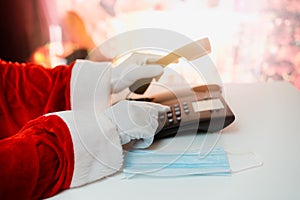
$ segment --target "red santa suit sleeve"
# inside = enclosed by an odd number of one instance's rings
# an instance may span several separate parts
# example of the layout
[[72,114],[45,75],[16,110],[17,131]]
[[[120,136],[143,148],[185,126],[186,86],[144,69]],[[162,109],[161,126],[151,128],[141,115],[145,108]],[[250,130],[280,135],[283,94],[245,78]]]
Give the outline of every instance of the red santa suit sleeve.
[[17,133],[22,127],[26,123],[30,120],[47,113],[52,112],[67,110],[71,109],[70,100],[70,83],[73,66],[73,63],[70,67],[66,66],[59,66],[53,69],[47,69],[41,66],[31,63],[23,64],[8,62],[0,60],[0,139]]
[[[25,109],[25,103],[20,103],[20,106],[14,101],[31,102],[27,99],[22,99],[27,88],[10,90],[10,94],[2,93],[0,102],[6,106],[13,105],[15,107],[0,111],[2,116],[11,111],[15,114],[10,116],[15,123],[9,123],[11,127],[4,129],[5,123],[1,121],[0,160],[0,199],[38,199],[52,196],[64,189],[83,185],[112,174],[120,169],[123,163],[122,146],[115,126],[101,111],[109,106],[110,82],[110,66],[106,63],[97,63],[82,61],[77,61],[70,69],[69,80],[56,89],[52,76],[48,76],[51,86],[43,85],[42,81],[38,81],[41,85],[36,86],[35,90],[42,92],[44,86],[49,87],[46,94],[59,95],[62,100],[61,105],[56,106],[53,102],[54,111],[67,108],[69,103],[72,110],[50,113],[30,121],[14,134],[11,130],[16,130],[15,125],[22,124],[23,117],[18,117],[18,111]],[[35,76],[31,77],[32,73],[23,69],[23,72],[17,72],[19,77],[25,78],[17,81],[23,81],[27,79],[32,79],[30,85],[35,87]],[[33,100],[41,104],[36,104],[40,111],[49,112],[43,106],[50,108],[49,98]],[[19,84],[28,84],[23,82],[15,83],[11,78],[7,82],[5,72],[0,83],[2,88],[6,88],[10,85]],[[33,91],[27,98],[37,97]],[[27,113],[19,113],[29,118]],[[70,91],[66,91],[68,83]],[[59,72],[53,77],[59,77]],[[70,94],[69,100],[65,95]],[[54,92],[53,88],[60,92]],[[40,73],[44,73],[43,68]]]

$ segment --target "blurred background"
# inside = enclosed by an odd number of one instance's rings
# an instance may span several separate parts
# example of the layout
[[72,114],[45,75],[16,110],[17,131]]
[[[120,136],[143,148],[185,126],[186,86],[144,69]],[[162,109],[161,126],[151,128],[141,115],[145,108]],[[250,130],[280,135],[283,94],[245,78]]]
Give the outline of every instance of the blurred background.
[[300,91],[300,0],[262,0],[258,1],[246,0],[117,0],[23,0],[0,1],[0,58],[9,61],[25,62],[29,61],[38,63],[50,68],[60,64],[68,64],[77,58],[85,58],[93,48],[114,35],[130,30],[141,28],[162,28],[176,31],[196,40],[205,37],[209,37],[212,47],[212,51],[210,55],[220,74],[223,82],[248,82],[285,80],[290,82]]

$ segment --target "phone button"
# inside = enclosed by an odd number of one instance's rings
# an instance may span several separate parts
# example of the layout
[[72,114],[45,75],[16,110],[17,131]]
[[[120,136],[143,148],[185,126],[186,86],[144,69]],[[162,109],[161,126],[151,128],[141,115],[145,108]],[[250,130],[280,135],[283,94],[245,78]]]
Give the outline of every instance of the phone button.
[[190,112],[188,108],[184,109],[184,111],[186,114],[190,114],[188,113]]
[[175,111],[175,114],[178,118],[181,114],[181,112],[179,111]]
[[174,107],[174,111],[177,112],[175,111],[180,111],[180,107]]

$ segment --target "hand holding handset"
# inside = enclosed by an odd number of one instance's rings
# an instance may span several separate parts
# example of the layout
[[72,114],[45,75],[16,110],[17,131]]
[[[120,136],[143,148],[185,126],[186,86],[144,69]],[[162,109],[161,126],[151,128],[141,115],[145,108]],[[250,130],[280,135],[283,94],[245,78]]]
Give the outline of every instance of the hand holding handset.
[[[179,58],[183,57],[190,61],[206,55],[211,52],[211,47],[208,38],[205,38],[188,44],[178,49],[177,49],[163,57],[154,63],[154,64],[158,64],[164,66],[164,67],[172,63],[176,62]],[[135,93],[138,94],[142,94],[146,91],[153,79],[154,78],[145,78],[137,81],[129,87],[130,91]]]
[[[196,87],[178,90],[171,92],[164,92],[150,96],[143,97],[136,99],[131,99],[129,100],[144,101],[148,101],[165,105],[170,107],[170,111],[159,114],[159,126],[155,138],[156,139],[173,136],[179,133],[192,133],[190,132],[199,133],[214,132],[219,131],[231,124],[235,120],[235,116],[225,101],[222,96],[222,88],[218,85],[204,85]],[[210,44],[208,39],[205,38],[186,45],[178,49],[156,61],[155,63],[164,66],[177,61],[181,56],[190,61],[205,55],[211,52]],[[151,82],[152,78],[147,79],[141,79],[135,82],[130,88],[131,91],[138,94],[144,94]]]

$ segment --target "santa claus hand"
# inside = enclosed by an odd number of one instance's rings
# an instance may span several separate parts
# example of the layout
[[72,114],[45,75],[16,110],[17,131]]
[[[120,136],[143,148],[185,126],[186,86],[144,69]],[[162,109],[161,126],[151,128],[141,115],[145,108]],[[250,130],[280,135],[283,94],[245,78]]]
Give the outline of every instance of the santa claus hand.
[[148,78],[152,78],[158,76],[160,76],[163,72],[163,67],[159,65],[155,64],[150,64],[148,63],[153,63],[158,60],[161,56],[147,54],[135,53],[134,53],[127,59],[126,60],[116,67],[112,69],[112,75],[111,80],[112,92],[115,93],[119,92],[126,88],[127,88],[137,81],[143,79]]
[[158,104],[147,102],[130,101],[124,100],[119,102],[111,107],[106,109],[104,113],[115,125],[116,123],[117,130],[120,136],[121,141],[122,145],[128,143],[133,140],[135,140],[134,148],[146,148],[148,147],[153,143],[154,135],[158,127],[158,116],[160,112],[166,112],[169,108],[169,107]]

